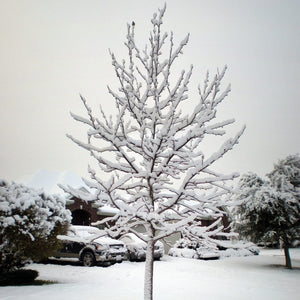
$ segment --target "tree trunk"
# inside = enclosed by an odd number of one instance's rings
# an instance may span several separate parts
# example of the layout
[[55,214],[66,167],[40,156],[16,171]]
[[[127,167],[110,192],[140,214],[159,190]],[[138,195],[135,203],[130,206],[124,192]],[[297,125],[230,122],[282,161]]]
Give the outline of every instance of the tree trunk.
[[285,246],[284,244],[284,250],[285,258],[286,266],[288,269],[292,269],[292,265],[290,255],[288,246]]
[[147,249],[146,258],[145,269],[144,288],[144,300],[153,300],[153,281],[154,261],[154,242],[153,240],[149,240],[147,244]]

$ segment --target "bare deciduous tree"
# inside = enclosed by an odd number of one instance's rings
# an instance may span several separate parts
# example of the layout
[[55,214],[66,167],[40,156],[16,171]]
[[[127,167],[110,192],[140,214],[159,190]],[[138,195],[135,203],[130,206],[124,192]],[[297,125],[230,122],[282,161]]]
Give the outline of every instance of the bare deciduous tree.
[[[216,121],[216,108],[230,92],[230,85],[221,92],[221,82],[225,74],[226,67],[210,80],[208,73],[202,86],[198,88],[199,100],[187,115],[181,111],[188,99],[188,86],[192,73],[192,67],[187,71],[182,71],[176,80],[171,80],[171,70],[175,60],[180,56],[189,39],[189,35],[175,48],[173,34],[161,33],[162,22],[166,6],[151,19],[153,29],[150,34],[149,43],[142,51],[138,48],[135,41],[135,24],[128,25],[128,32],[125,44],[128,50],[128,61],[119,62],[111,52],[112,64],[119,82],[119,90],[107,89],[115,101],[117,112],[115,118],[109,117],[101,110],[101,119],[97,118],[83,97],[81,97],[87,113],[87,118],[72,114],[74,119],[88,126],[87,141],[83,142],[69,135],[75,143],[87,150],[96,161],[100,170],[108,174],[110,179],[106,180],[97,173],[95,168],[89,167],[89,173],[92,180],[86,183],[96,192],[89,200],[98,200],[100,204],[109,205],[118,209],[118,213],[110,219],[116,224],[110,228],[111,234],[121,234],[125,232],[132,232],[147,243],[144,295],[146,299],[153,299],[153,252],[156,241],[166,237],[175,232],[203,236],[217,233],[214,230],[225,212],[219,208],[225,205],[224,197],[232,191],[224,183],[231,180],[238,174],[221,175],[210,168],[237,143],[244,129],[235,136],[216,148],[214,154],[206,155],[200,148],[206,136],[224,136],[226,127],[235,120]],[[212,217],[217,221],[210,227],[201,227],[201,218]],[[144,228],[143,233],[136,231],[137,226]],[[75,190],[64,188],[74,194]],[[170,45],[165,49],[166,44]]]

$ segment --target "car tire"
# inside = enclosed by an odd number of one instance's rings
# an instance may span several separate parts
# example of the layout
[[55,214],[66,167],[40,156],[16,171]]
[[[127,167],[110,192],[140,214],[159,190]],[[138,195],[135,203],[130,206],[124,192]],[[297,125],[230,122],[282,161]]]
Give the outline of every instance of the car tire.
[[132,253],[130,253],[129,256],[129,261],[133,262],[137,260],[136,256]]
[[89,251],[87,251],[82,254],[82,262],[84,266],[89,267],[93,266],[95,263],[95,257],[93,253]]

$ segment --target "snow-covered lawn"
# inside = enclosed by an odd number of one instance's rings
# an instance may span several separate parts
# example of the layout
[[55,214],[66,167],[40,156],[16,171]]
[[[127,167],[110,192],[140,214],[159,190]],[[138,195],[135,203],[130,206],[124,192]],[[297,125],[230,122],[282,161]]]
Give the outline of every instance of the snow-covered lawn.
[[[206,261],[165,256],[162,260],[155,263],[154,300],[193,299],[240,299],[271,300],[278,299],[299,299],[300,291],[300,249],[292,249],[291,253],[294,270],[288,270],[283,267],[284,259],[282,250],[263,250],[259,256],[230,258],[212,261]],[[38,279],[59,282],[54,284],[39,286],[0,287],[0,299],[53,300],[81,299],[124,300],[139,300],[143,299],[144,262],[125,262],[105,268],[99,267],[91,268],[73,265],[34,264],[27,267],[38,270],[40,275]]]

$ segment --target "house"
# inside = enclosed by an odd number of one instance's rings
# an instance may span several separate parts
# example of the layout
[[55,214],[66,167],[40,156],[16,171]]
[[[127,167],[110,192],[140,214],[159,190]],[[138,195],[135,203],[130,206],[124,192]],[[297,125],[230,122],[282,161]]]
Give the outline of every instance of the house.
[[72,217],[72,225],[90,225],[95,222],[100,221],[108,217],[114,216],[118,210],[114,208],[107,206],[100,206],[93,201],[85,201],[76,197],[72,197],[66,200],[66,207],[71,211]]
[[101,207],[94,202],[84,201],[81,199],[74,197],[68,197],[64,192],[58,185],[68,186],[88,192],[88,189],[81,177],[74,173],[69,171],[60,172],[49,170],[39,170],[33,174],[23,177],[16,181],[29,187],[37,189],[42,189],[48,194],[58,194],[64,197],[67,197],[66,202],[66,207],[71,211],[73,219],[72,220],[72,224],[77,225],[91,225],[91,223],[104,219],[105,217],[112,216],[116,213],[117,210],[107,206]]
[[[42,188],[46,192],[50,194],[59,194],[66,197],[66,207],[71,211],[72,217],[72,225],[90,225],[96,222],[115,215],[118,211],[118,209],[107,206],[101,206],[94,201],[86,201],[74,196],[67,196],[59,186],[59,185],[70,186],[83,192],[88,193],[88,188],[79,176],[69,171],[65,172],[60,172],[44,170],[41,170],[36,173],[20,181],[28,186],[35,188]],[[174,233],[165,239],[165,246],[166,252],[172,244],[181,237],[180,233]],[[226,231],[229,230],[229,222],[226,214],[225,213],[222,222]],[[210,219],[200,220],[202,221],[203,226],[208,226],[213,223],[214,220]],[[143,228],[134,228],[142,233]]]

